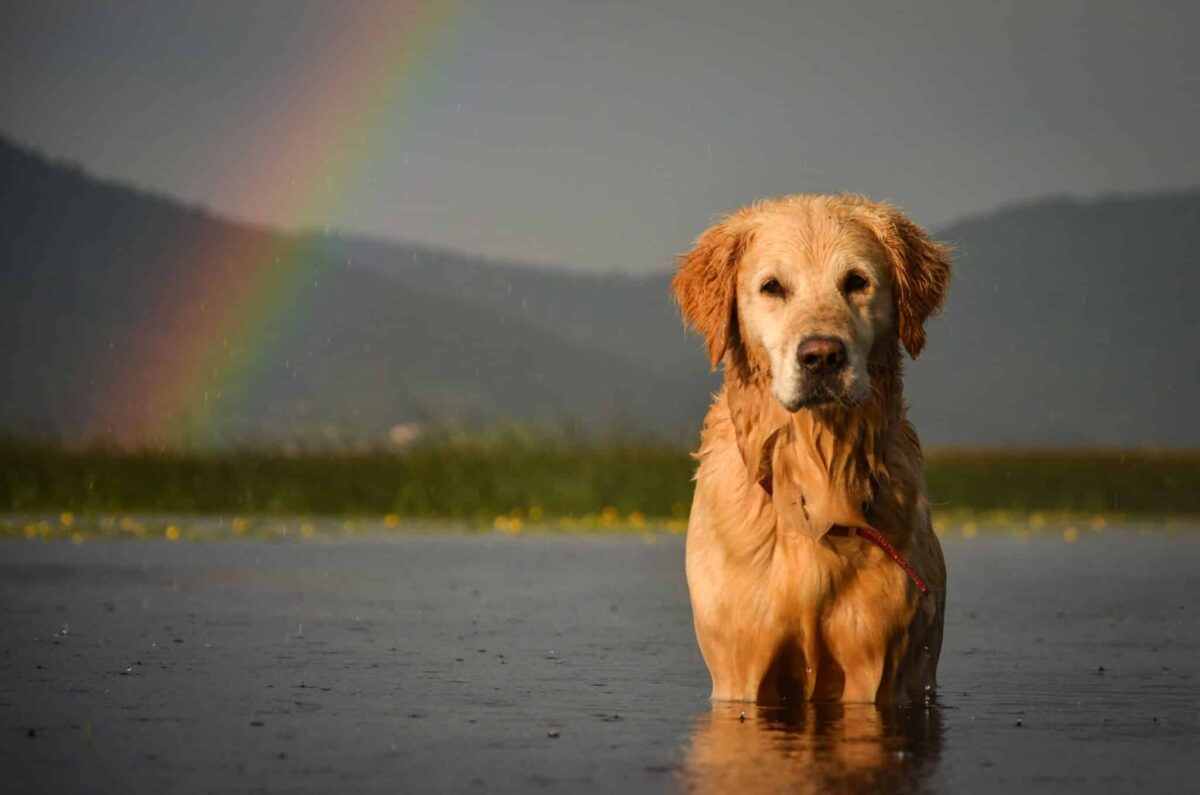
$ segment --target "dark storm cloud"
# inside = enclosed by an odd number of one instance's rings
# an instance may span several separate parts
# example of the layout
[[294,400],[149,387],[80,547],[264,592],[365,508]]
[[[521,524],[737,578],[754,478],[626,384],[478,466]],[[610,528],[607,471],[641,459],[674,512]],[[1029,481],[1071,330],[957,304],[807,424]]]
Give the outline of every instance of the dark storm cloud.
[[374,147],[369,179],[354,185],[331,218],[276,217],[270,208],[249,206],[227,177],[272,152],[272,124],[303,91],[312,59],[351,18],[374,10],[360,3],[49,4],[5,4],[0,42],[0,131],[109,176],[121,177],[235,214],[280,223],[332,223],[393,237],[438,243],[496,256],[606,270],[661,270],[715,214],[765,194],[849,189],[896,201],[930,225],[1036,195],[1153,190],[1200,183],[1200,58],[1194,45],[1200,7],[1192,3],[693,3],[638,4],[506,2],[471,4],[447,15],[447,33],[423,55],[437,76],[395,113],[397,133]]

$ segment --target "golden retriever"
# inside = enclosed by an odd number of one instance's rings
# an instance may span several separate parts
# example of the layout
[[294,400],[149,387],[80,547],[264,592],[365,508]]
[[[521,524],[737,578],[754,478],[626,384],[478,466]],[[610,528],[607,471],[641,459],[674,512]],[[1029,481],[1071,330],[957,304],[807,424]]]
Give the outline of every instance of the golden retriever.
[[698,644],[712,676],[714,699],[772,703],[808,700],[891,703],[928,698],[936,684],[945,599],[945,569],[940,545],[931,528],[918,437],[906,417],[902,394],[900,343],[914,358],[925,344],[924,320],[940,308],[951,272],[947,250],[891,206],[856,196],[799,195],[759,202],[729,215],[702,234],[681,261],[670,287],[686,321],[703,335],[713,368],[723,361],[724,382],[707,415],[701,441],[694,499],[687,532],[686,568]]

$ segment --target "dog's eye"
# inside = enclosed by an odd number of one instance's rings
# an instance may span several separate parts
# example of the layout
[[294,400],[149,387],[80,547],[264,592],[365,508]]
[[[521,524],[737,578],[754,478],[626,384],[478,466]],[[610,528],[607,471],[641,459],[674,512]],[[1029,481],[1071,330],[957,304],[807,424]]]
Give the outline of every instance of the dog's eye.
[[869,282],[865,276],[855,271],[848,274],[844,279],[842,289],[845,294],[849,295],[863,291],[869,287]]
[[782,296],[784,292],[782,285],[775,278],[771,278],[764,281],[759,289],[761,293],[774,296]]

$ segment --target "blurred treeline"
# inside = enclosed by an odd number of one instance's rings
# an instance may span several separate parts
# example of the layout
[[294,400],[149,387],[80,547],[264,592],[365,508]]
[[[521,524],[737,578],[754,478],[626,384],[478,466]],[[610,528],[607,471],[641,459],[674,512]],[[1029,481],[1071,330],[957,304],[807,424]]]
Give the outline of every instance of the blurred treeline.
[[[679,447],[652,444],[556,442],[516,435],[469,439],[444,438],[399,451],[132,451],[101,447],[67,448],[47,444],[0,441],[0,511],[41,511],[307,515],[396,515],[403,518],[486,520],[515,511],[547,517],[580,517],[614,510],[654,518],[685,517],[691,498],[694,461]],[[1102,512],[1129,514],[1200,514],[1200,452],[1135,451],[948,450],[927,452],[927,478],[930,498],[935,510]]]

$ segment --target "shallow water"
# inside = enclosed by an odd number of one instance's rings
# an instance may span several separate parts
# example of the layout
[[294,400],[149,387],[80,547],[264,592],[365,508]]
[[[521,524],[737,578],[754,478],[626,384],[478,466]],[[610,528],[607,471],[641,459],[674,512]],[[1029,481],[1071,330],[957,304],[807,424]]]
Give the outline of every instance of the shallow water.
[[709,679],[693,642],[679,537],[577,536],[410,536],[283,543],[121,541],[84,543],[0,542],[0,770],[22,790],[279,789],[566,790],[822,791],[873,786],[898,791],[1096,791],[1187,786],[1200,772],[1200,533],[1143,534],[1110,530],[1066,545],[1059,537],[987,535],[945,541],[951,579],[939,701],[933,707],[887,710],[856,706],[784,711],[708,703]]

